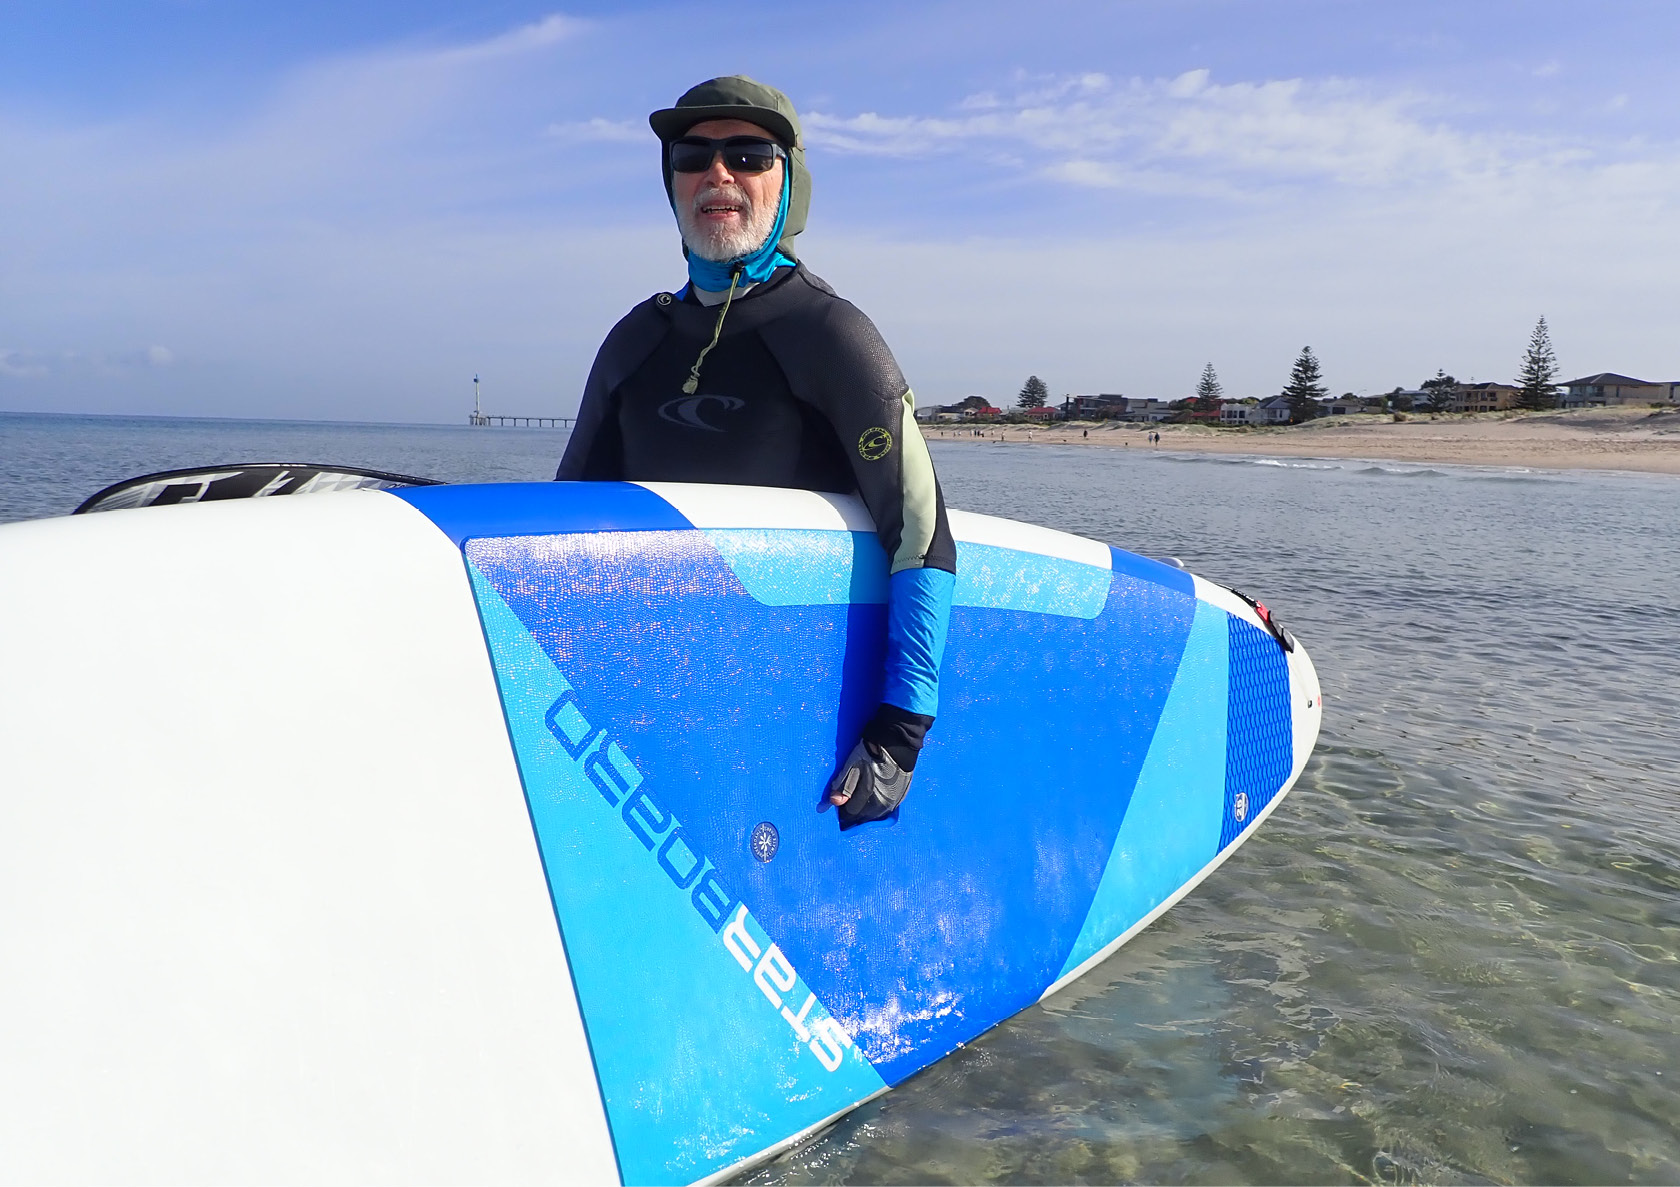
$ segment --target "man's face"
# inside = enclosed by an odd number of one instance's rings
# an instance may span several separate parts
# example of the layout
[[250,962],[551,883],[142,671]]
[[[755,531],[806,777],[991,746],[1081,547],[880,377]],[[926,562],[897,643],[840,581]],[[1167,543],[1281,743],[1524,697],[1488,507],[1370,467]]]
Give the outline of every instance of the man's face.
[[[675,211],[684,242],[692,253],[704,259],[724,263],[750,254],[763,245],[774,225],[779,208],[786,161],[779,159],[771,169],[762,173],[731,173],[724,164],[721,154],[715,154],[710,167],[703,173],[673,173],[672,180]],[[770,133],[758,125],[740,120],[707,120],[693,126],[687,134],[712,140],[745,135],[774,140]]]

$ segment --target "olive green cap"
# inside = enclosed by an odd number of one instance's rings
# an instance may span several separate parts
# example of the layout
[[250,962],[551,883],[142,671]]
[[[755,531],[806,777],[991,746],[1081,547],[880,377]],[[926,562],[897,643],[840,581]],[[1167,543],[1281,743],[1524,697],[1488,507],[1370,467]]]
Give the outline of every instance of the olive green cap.
[[707,120],[737,119],[757,124],[779,140],[787,152],[790,184],[789,205],[779,246],[788,256],[797,259],[792,241],[804,230],[810,202],[811,180],[806,166],[801,127],[794,105],[781,91],[741,74],[710,79],[687,90],[672,107],[651,112],[648,123],[661,141],[662,171],[668,196],[672,195],[672,176],[665,145],[687,133],[696,124]]
[[707,120],[737,119],[755,123],[769,131],[788,149],[803,148],[800,125],[794,106],[783,92],[743,75],[735,75],[711,79],[692,87],[678,99],[675,106],[653,112],[649,117],[650,126],[664,143],[685,135],[696,124]]

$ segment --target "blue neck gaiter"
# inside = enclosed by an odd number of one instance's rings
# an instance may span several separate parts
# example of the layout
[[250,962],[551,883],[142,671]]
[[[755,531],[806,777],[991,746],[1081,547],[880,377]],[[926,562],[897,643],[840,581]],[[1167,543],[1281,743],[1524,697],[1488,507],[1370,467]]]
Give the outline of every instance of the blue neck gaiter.
[[767,281],[778,267],[793,266],[796,262],[779,249],[788,209],[791,190],[791,169],[788,162],[783,161],[784,177],[778,213],[774,224],[763,245],[750,255],[731,261],[719,262],[702,259],[691,251],[686,254],[690,280],[695,286],[713,292],[729,290],[734,269],[740,268],[738,284],[755,284]]

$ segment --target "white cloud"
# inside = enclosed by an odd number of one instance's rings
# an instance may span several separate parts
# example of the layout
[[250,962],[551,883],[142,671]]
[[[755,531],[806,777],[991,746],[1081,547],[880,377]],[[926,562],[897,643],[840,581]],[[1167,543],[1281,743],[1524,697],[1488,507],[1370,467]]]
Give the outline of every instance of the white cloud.
[[1037,81],[1006,100],[989,91],[958,103],[953,116],[893,116],[869,111],[845,117],[816,111],[807,118],[813,141],[841,151],[906,157],[942,151],[979,151],[995,162],[1015,161],[1068,181],[1088,185],[1161,191],[1164,180],[1176,177],[1187,192],[1206,192],[1211,177],[1250,185],[1322,183],[1374,188],[1498,177],[1538,159],[1579,156],[1572,146],[1464,131],[1444,119],[1445,103],[1413,92],[1381,92],[1369,85],[1342,79],[1216,83],[1205,68],[1166,79],[1117,81],[1099,73]]
[[49,262],[63,279],[80,267],[112,267],[144,256],[174,273],[203,266],[216,269],[230,242],[319,232],[325,227],[365,223],[383,227],[472,203],[492,206],[512,189],[544,184],[542,128],[554,118],[540,81],[556,74],[554,61],[585,26],[569,17],[551,17],[501,35],[453,46],[387,49],[307,63],[280,77],[256,110],[183,116],[133,115],[119,121],[71,126],[0,113],[0,159],[7,161],[7,182],[0,191],[0,279],[20,261]]
[[[621,243],[604,257],[593,245],[616,241],[614,227],[563,210],[552,219],[569,232],[558,237],[531,195],[558,207],[554,175],[576,173],[541,132],[555,115],[556,59],[573,53],[581,23],[554,17],[501,35],[454,46],[406,46],[306,63],[279,77],[255,110],[132,115],[113,123],[74,125],[0,112],[0,159],[7,161],[7,183],[0,186],[0,295],[9,347],[0,358],[0,398],[29,379],[28,402],[121,411],[126,399],[158,411],[386,416],[419,420],[447,410],[428,406],[428,392],[449,368],[521,371],[505,390],[536,382],[544,373],[533,351],[567,342],[548,370],[568,365],[572,333],[600,334],[612,321],[554,306],[578,268],[605,275],[638,255]],[[518,326],[534,346],[511,351],[484,346]],[[610,277],[583,286],[610,299],[632,296]],[[680,268],[673,235],[647,244]],[[658,210],[657,173],[648,202]],[[531,404],[553,409],[550,395]]]
[[1191,99],[1207,90],[1211,71],[1203,68],[1185,72],[1167,84],[1166,93],[1171,97],[1177,99]]
[[571,141],[591,141],[641,144],[645,146],[653,143],[651,130],[646,121],[626,120],[611,120],[597,117],[586,120],[551,123],[545,130],[545,135]]
[[[1221,82],[1204,70],[1148,81],[1089,73],[1008,79],[933,114],[812,114],[806,123],[822,148],[816,210],[801,255],[878,321],[923,400],[1012,391],[1033,371],[1062,391],[1181,395],[1211,358],[1232,395],[1275,391],[1300,345],[1314,345],[1336,390],[1386,389],[1445,368],[1461,376],[1507,378],[1535,317],[1547,313],[1566,369],[1675,374],[1671,261],[1680,257],[1680,154],[1664,143],[1583,144],[1476,129],[1440,98],[1343,79]],[[260,109],[199,128],[154,117],[86,127],[54,127],[0,115],[0,300],[8,349],[0,350],[0,403],[106,410],[456,420],[470,401],[470,375],[479,370],[512,414],[569,411],[603,334],[633,303],[682,279],[678,245],[640,122],[554,87],[581,38],[564,20],[455,47],[409,48],[320,62],[286,76]],[[1050,178],[1061,185],[976,185],[966,169],[963,214],[913,232],[896,220],[951,193],[950,153],[1006,182]],[[893,156],[894,189],[872,186],[879,162],[842,155]]]
[[1242,203],[1251,203],[1255,196],[1253,190],[1234,179],[1225,179],[1215,176],[1192,176],[1180,170],[1127,162],[1112,162],[1076,157],[1042,167],[1038,176],[1051,180],[1064,182],[1076,188],[1125,191],[1133,194],[1167,198],[1199,197]]
[[812,238],[805,251],[814,268],[877,321],[921,400],[945,402],[968,394],[1011,395],[1028,374],[1040,374],[1056,393],[1102,391],[1165,397],[1186,395],[1210,358],[1232,396],[1275,394],[1301,346],[1313,346],[1335,391],[1382,391],[1419,382],[1440,366],[1464,378],[1511,380],[1535,319],[1547,314],[1563,368],[1573,375],[1611,369],[1638,375],[1680,375],[1670,261],[1680,257],[1680,221],[1648,206],[1652,192],[1680,192],[1680,168],[1605,177],[1608,189],[1530,195],[1528,200],[1468,203],[1451,191],[1302,211],[1282,210],[1221,227],[1142,228],[1027,242],[1001,236],[942,243],[853,234]]
[[517,56],[556,45],[587,28],[587,22],[559,14],[551,14],[539,20],[490,38],[444,50],[436,55],[440,60],[474,62]]
[[1082,158],[1074,158],[1057,163],[1046,171],[1049,176],[1078,185],[1100,188],[1122,188],[1128,184],[1130,175],[1116,166],[1106,162]]
[[[978,392],[1007,396],[1029,372],[1043,375],[1056,390],[1183,396],[1210,357],[1233,394],[1276,392],[1302,344],[1315,347],[1336,390],[1377,391],[1416,382],[1440,365],[1462,376],[1509,380],[1534,319],[1546,312],[1566,370],[1679,373],[1670,264],[1680,256],[1680,148],[1668,142],[1584,140],[1465,127],[1466,116],[1442,99],[1343,79],[1219,83],[1199,69],[1170,79],[1117,81],[1092,75],[1027,82],[1009,99],[987,91],[937,115],[815,115],[814,138],[845,152],[900,157],[960,151],[1005,176],[1040,176],[1083,189],[1125,191],[1133,201],[1118,218],[1055,226],[1015,239],[1021,220],[998,220],[996,236],[912,242],[852,233],[841,251],[819,256],[820,232],[810,235],[809,259],[882,324],[924,401]],[[1217,214],[1170,218],[1184,196],[1214,201]]]

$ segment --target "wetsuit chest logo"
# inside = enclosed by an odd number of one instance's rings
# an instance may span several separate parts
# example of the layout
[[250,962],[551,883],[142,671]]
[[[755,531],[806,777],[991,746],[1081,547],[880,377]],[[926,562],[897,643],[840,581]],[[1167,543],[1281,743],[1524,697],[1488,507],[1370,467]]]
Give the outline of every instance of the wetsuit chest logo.
[[893,444],[892,436],[886,428],[872,427],[864,431],[858,441],[858,452],[865,461],[876,461],[884,457],[891,451]]
[[745,406],[745,401],[736,397],[705,394],[680,397],[666,402],[658,408],[658,415],[666,421],[692,428],[715,432],[724,432],[725,430],[706,421],[702,414],[707,404],[716,403],[727,413],[738,411]]

